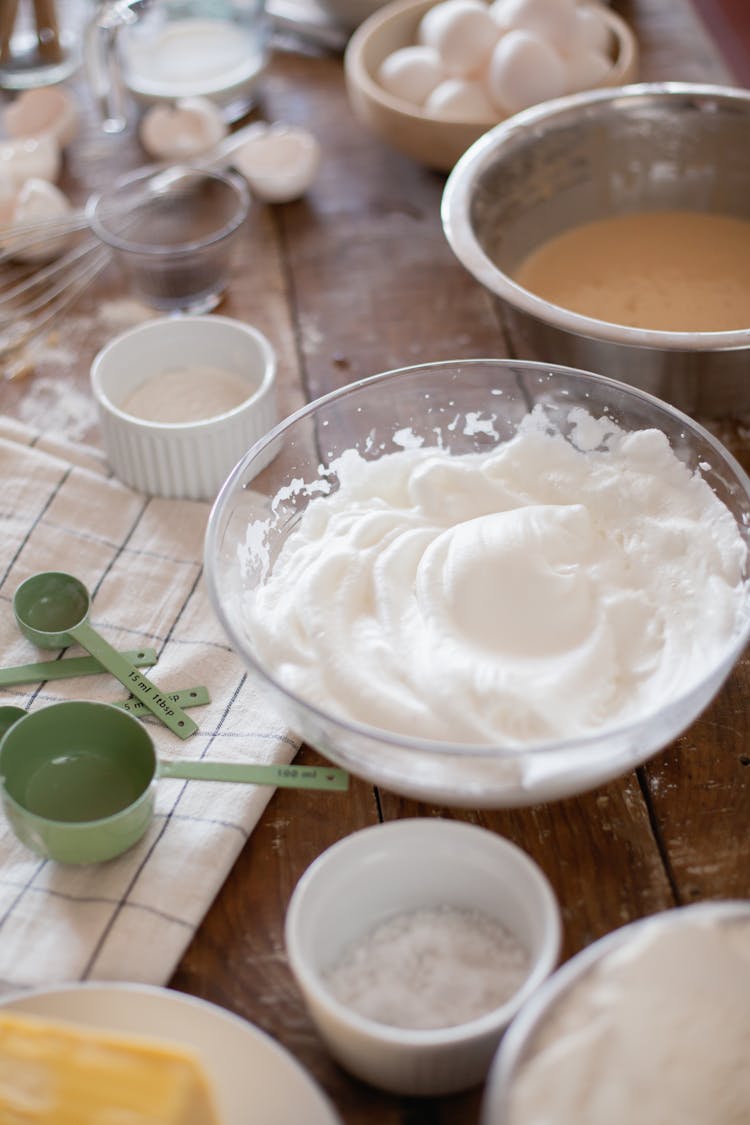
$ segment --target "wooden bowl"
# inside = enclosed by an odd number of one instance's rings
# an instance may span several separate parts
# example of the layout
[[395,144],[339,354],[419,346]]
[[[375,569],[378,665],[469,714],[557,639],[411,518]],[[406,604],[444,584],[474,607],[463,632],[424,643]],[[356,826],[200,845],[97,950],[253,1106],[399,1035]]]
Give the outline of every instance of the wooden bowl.
[[[376,76],[382,61],[396,49],[415,43],[419,24],[423,15],[437,0],[393,0],[363,22],[349,40],[344,59],[347,90],[352,108],[358,119],[389,145],[427,166],[442,171],[449,171],[463,152],[481,135],[508,115],[499,113],[496,120],[467,120],[439,117],[389,94],[377,83]],[[637,74],[637,42],[628,25],[609,9],[601,8],[601,13],[612,33],[612,68],[600,86],[613,87],[634,81]]]

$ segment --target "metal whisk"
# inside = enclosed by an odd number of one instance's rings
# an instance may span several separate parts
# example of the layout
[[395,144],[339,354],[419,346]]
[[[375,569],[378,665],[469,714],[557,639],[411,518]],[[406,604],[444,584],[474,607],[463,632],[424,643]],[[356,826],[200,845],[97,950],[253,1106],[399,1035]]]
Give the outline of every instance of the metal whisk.
[[[0,358],[5,364],[5,378],[15,378],[25,373],[27,366],[16,355],[23,347],[49,330],[58,317],[70,308],[108,263],[112,253],[95,238],[87,237],[47,265],[5,266],[0,274]],[[6,241],[7,248],[1,252],[0,260],[7,262],[13,256],[12,246],[23,236],[21,228],[15,227]],[[36,223],[33,237],[38,240],[60,235],[60,229],[50,222],[48,230],[42,233]],[[0,244],[4,236],[0,230]]]
[[[29,370],[29,364],[16,357],[16,353],[46,332],[60,315],[70,308],[112,258],[112,252],[91,233],[87,209],[83,207],[58,217],[0,229],[0,356],[6,379],[18,378]],[[229,165],[235,152],[251,137],[263,131],[263,123],[250,123],[221,140],[213,151],[182,165],[170,166],[159,165],[141,169],[135,175],[143,174],[141,195],[135,195],[131,203],[134,207],[178,188],[187,171],[218,169]],[[76,235],[81,235],[79,242],[49,262],[49,253],[61,239],[67,240]],[[20,252],[29,258],[37,248],[49,264],[31,263],[22,266],[15,261]]]

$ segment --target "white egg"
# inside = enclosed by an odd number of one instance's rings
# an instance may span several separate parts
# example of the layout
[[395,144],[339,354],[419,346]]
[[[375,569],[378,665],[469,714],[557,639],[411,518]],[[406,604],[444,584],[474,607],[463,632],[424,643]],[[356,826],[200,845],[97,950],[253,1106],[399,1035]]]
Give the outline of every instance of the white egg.
[[500,29],[491,17],[487,5],[473,0],[446,0],[426,14],[423,23],[431,16],[431,21],[426,23],[423,32],[427,44],[437,50],[447,76],[467,77],[476,73],[484,67],[500,34]]
[[504,30],[523,30],[530,31],[550,45],[560,50],[565,50],[575,42],[577,28],[575,0],[495,0],[490,9],[490,14],[494,21]]
[[424,106],[427,111],[441,117],[452,119],[493,123],[498,120],[498,114],[482,84],[477,80],[455,77],[446,79],[433,90]]
[[[11,230],[15,227],[64,217],[73,209],[67,196],[54,185],[45,180],[30,178],[12,196],[4,198],[0,212],[0,224]],[[49,260],[63,250],[70,240],[69,234],[54,239],[48,238],[36,243],[23,236],[13,239],[12,235],[0,238],[0,248],[12,254],[18,261],[37,262]]]
[[582,5],[576,9],[575,15],[576,23],[575,42],[578,47],[582,48],[586,47],[607,56],[611,48],[611,31],[606,21],[604,13],[595,5]]
[[[455,6],[455,0],[443,0],[428,9],[419,22],[416,39],[418,43],[435,47],[437,40],[441,33],[441,28],[444,22],[451,18],[451,14]],[[487,12],[488,8],[484,0],[461,0],[462,7]]]
[[309,189],[317,174],[322,156],[320,144],[310,132],[302,128],[288,125],[276,124],[253,135],[233,154],[232,161],[235,168],[244,176],[255,195],[267,202],[276,203],[290,202],[301,197]]
[[422,105],[432,91],[444,77],[444,70],[438,53],[435,48],[425,45],[411,45],[395,50],[384,59],[377,72],[377,80],[382,87],[393,96],[416,106]]
[[151,107],[144,113],[139,132],[141,142],[145,150],[156,159],[177,161],[199,155],[211,150],[227,135],[228,127],[216,105],[208,98],[197,96],[178,100],[173,104],[158,104]]
[[538,102],[560,96],[566,92],[568,76],[565,62],[559,54],[546,42],[530,32],[520,29],[510,31],[499,40],[491,57],[487,74],[487,85],[491,100],[498,110],[514,113]]
[[68,91],[59,86],[26,89],[3,111],[2,118],[3,127],[7,135],[12,138],[30,137],[49,134],[61,148],[70,143],[78,132],[79,114],[76,103]]
[[50,134],[43,134],[39,136],[14,138],[0,143],[0,179],[15,187],[19,188],[27,179],[36,178],[52,182],[58,178],[61,164],[61,151],[58,143]]
[[612,68],[612,61],[600,52],[589,48],[584,48],[568,56],[565,60],[567,71],[567,92],[573,93],[599,86],[606,78]]

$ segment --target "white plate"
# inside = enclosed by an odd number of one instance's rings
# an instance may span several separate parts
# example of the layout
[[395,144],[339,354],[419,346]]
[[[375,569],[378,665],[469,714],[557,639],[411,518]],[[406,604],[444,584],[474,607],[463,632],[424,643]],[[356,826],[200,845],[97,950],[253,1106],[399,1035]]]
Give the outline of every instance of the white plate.
[[13,994],[0,998],[0,1006],[98,1028],[162,1038],[197,1049],[212,1080],[223,1125],[280,1125],[296,1122],[306,1125],[342,1125],[339,1117],[305,1070],[273,1039],[248,1022],[212,1004],[168,989],[125,983],[83,983]]

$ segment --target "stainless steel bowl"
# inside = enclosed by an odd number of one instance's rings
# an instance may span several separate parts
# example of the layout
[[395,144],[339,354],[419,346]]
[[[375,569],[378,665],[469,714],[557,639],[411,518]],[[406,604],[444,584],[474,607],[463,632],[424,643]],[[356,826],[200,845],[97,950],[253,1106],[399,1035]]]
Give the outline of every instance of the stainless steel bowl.
[[631,384],[694,414],[717,417],[750,409],[750,308],[747,329],[716,332],[665,332],[618,325],[587,317],[554,305],[519,286],[511,276],[530,250],[570,226],[624,212],[681,209],[718,212],[750,220],[750,90],[665,82],[592,91],[548,102],[523,112],[490,130],[463,155],[447,180],[442,203],[443,230],[456,257],[491,294],[511,355],[590,370]]

